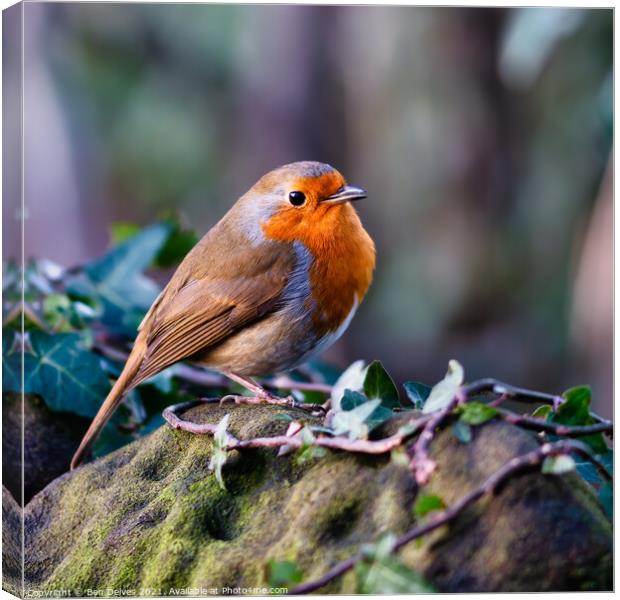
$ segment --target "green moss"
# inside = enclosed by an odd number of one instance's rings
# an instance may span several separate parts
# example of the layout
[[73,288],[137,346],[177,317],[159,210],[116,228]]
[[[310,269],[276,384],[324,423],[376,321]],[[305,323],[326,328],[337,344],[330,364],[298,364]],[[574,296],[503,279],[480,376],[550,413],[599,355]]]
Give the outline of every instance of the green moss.
[[[275,450],[232,452],[223,472],[227,489],[222,491],[208,467],[212,444],[209,436],[195,436],[163,427],[152,435],[54,482],[26,508],[26,576],[29,587],[53,589],[156,589],[166,596],[172,588],[204,588],[266,585],[269,559],[295,561],[308,579],[316,577],[386,531],[403,532],[413,525],[412,507],[416,491],[409,471],[380,458],[334,453],[298,466],[292,455],[277,458]],[[513,481],[495,498],[474,507],[454,525],[435,532],[420,545],[410,543],[401,554],[402,561],[425,574],[442,591],[540,590],[547,589],[603,589],[610,580],[611,567],[601,572],[601,565],[611,565],[611,528],[587,490],[573,477],[550,477],[532,472]],[[533,436],[498,422],[476,428],[472,444],[458,443],[448,430],[440,435],[432,448],[440,466],[427,489],[450,503],[488,476],[497,466],[536,443]],[[231,431],[241,437],[284,433],[288,423],[272,419],[280,408],[208,405],[195,408],[185,418],[216,423],[229,411]],[[355,591],[355,576],[351,574],[326,586],[326,592]]]

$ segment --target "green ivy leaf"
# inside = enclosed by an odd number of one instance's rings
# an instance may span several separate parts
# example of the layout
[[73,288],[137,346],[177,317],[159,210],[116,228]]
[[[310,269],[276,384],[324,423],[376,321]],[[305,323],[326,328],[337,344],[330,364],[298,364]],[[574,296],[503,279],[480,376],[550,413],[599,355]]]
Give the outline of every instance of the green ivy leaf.
[[53,293],[46,296],[43,301],[43,314],[48,323],[53,327],[58,327],[64,323],[68,323],[68,314],[71,308],[71,301],[68,296],[64,294]]
[[[110,388],[109,381],[102,368],[100,357],[84,347],[81,337],[78,333],[61,333],[53,335],[38,330],[28,333],[29,351],[24,354],[24,393],[40,395],[50,410],[61,412],[70,412],[86,417],[94,417]],[[19,392],[19,380],[15,380],[15,374],[20,372],[21,357],[18,351],[7,356],[9,379],[3,381],[9,391]]]
[[[579,386],[569,389],[562,394],[565,400],[558,408],[557,411],[549,416],[549,420],[553,422],[567,425],[578,426],[589,425],[595,422],[591,416],[589,410],[591,399],[591,389],[587,386]],[[602,434],[594,434],[592,435],[580,437],[580,441],[587,444],[598,454],[603,454],[607,452],[608,448],[604,438]]]
[[366,396],[369,400],[374,400],[379,399],[382,406],[392,409],[400,406],[398,391],[393,381],[385,369],[380,361],[373,361],[368,367],[364,378],[363,389]]
[[557,475],[566,473],[575,470],[575,462],[571,456],[567,455],[560,455],[558,456],[550,456],[545,459],[542,466],[542,472],[546,474],[553,474]]
[[359,562],[356,566],[357,584],[357,592],[361,594],[379,594],[383,595],[396,594],[435,593],[436,589],[431,585],[419,574],[402,564],[395,557],[391,556],[379,560]]
[[343,397],[341,403],[341,411],[350,411],[357,407],[362,405],[368,402],[368,398],[364,394],[347,388],[344,392]]
[[424,406],[427,399],[430,394],[432,387],[419,382],[409,381],[403,384],[407,396],[411,401],[416,409],[421,410]]
[[331,397],[332,407],[335,411],[343,410],[341,406],[341,402],[347,389],[355,392],[359,392],[363,389],[365,374],[365,366],[363,360],[358,360],[353,363],[341,374],[333,385]]
[[332,421],[332,425],[335,435],[342,435],[346,434],[350,439],[366,439],[370,428],[366,423],[369,418],[380,405],[381,401],[378,399],[364,402],[354,408],[337,412],[333,415]]
[[466,422],[460,419],[452,425],[452,431],[455,436],[459,441],[463,443],[467,443],[471,442],[472,438],[472,431],[470,425]]
[[381,536],[376,543],[366,543],[361,546],[360,551],[365,558],[371,560],[381,560],[389,557],[393,553],[395,545],[397,541],[397,537],[393,532],[388,532],[381,535]]
[[303,573],[293,561],[280,561],[270,560],[268,563],[268,576],[269,586],[279,588],[284,587],[289,588],[302,581],[303,577]]
[[[577,471],[580,476],[595,489],[599,489],[603,486],[605,482],[602,478],[598,470],[591,461],[585,460],[578,456],[573,455],[575,462]],[[610,473],[613,474],[613,451],[608,449],[606,453],[598,456],[599,460],[603,463]]]
[[86,266],[83,272],[67,280],[67,289],[69,293],[80,298],[85,297],[99,302],[103,308],[102,322],[114,332],[127,336],[132,337],[144,314],[159,293],[159,287],[142,273],[152,262],[170,234],[170,224],[158,224],[146,228],[100,258]]
[[[368,398],[364,394],[346,389],[341,404],[341,412],[348,412],[368,402]],[[378,404],[370,416],[365,422],[368,428],[368,433],[381,424],[390,419],[393,415],[392,410]]]
[[464,380],[464,372],[463,368],[457,360],[450,360],[448,370],[445,377],[433,387],[424,405],[422,412],[426,414],[439,410],[443,408],[450,403],[458,391]]
[[112,244],[116,246],[126,241],[139,233],[142,227],[134,223],[124,222],[115,222],[110,225],[110,233]]
[[414,513],[418,518],[422,517],[431,512],[443,509],[445,505],[442,499],[435,495],[418,494],[414,506]]
[[590,423],[589,407],[591,400],[591,389],[587,386],[578,386],[567,390],[563,394],[565,400],[557,409],[554,420],[565,424],[576,425],[586,425]]
[[594,487],[600,485],[601,479],[597,469],[591,462],[587,461],[576,460],[575,463],[578,474],[588,483]]
[[599,492],[598,497],[600,503],[609,519],[613,521],[613,486],[612,482],[606,482],[601,488]]
[[295,460],[297,464],[302,464],[310,460],[324,457],[327,453],[326,448],[315,446],[313,444],[316,439],[310,428],[306,426],[298,433],[301,439],[303,444],[298,453]]
[[22,363],[21,346],[18,342],[18,333],[11,329],[4,329],[2,339],[2,383],[4,391],[10,391],[21,394],[22,390],[21,376],[22,368]]
[[495,408],[480,402],[470,402],[463,405],[460,420],[470,425],[479,425],[484,423],[495,417],[497,415],[497,411]]
[[553,408],[549,405],[541,405],[535,409],[532,413],[532,417],[543,418],[548,418],[553,412]]
[[173,215],[164,221],[170,225],[171,230],[166,242],[160,250],[155,259],[154,264],[159,267],[165,267],[176,266],[198,242],[199,238],[195,231],[188,229],[184,229],[181,225],[177,216]]

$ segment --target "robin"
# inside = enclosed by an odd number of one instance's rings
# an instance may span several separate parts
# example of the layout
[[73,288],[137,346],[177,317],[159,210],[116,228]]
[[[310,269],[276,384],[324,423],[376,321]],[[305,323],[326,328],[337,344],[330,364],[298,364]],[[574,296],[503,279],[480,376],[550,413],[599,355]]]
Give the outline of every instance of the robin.
[[95,439],[129,390],[173,364],[185,359],[220,372],[250,390],[258,401],[281,403],[282,399],[271,395],[251,378],[289,370],[321,352],[338,339],[346,329],[370,285],[375,263],[375,245],[363,227],[352,203],[368,196],[364,190],[348,185],[342,175],[328,164],[305,161],[286,165],[265,174],[189,252],[141,322],[133,348],[121,373],[91,424],[71,462],[71,469],[79,465]]

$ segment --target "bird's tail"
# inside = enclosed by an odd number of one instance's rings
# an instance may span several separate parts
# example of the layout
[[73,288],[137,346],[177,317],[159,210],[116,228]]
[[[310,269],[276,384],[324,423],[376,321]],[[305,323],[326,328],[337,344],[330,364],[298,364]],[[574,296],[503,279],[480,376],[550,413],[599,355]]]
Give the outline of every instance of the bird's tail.
[[71,461],[70,469],[72,470],[79,466],[102,430],[120,404],[126,392],[130,390],[135,384],[134,380],[144,358],[145,345],[139,336],[130,355],[127,360],[122,372],[109,393],[89,427]]

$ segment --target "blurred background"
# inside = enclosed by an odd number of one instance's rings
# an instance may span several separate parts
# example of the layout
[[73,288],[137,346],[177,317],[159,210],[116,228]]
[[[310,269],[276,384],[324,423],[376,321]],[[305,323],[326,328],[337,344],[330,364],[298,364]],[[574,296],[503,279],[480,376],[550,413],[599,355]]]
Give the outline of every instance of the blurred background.
[[[468,380],[489,375],[522,386],[557,392],[575,384],[592,384],[595,410],[608,417],[612,411],[612,82],[613,10],[451,8],[38,3],[25,3],[25,154],[26,254],[74,266],[102,253],[110,244],[110,225],[121,220],[146,225],[172,209],[202,235],[263,173],[283,163],[309,158],[334,164],[350,182],[368,189],[370,198],[357,205],[364,224],[378,245],[376,280],[346,335],[325,357],[341,368],[358,358],[380,359],[395,378],[434,382],[443,376],[450,357],[463,363]],[[18,251],[19,228],[8,221],[9,253]]]

